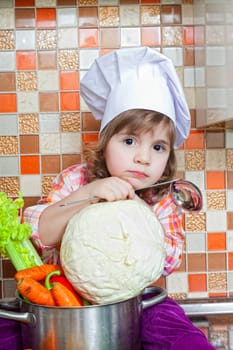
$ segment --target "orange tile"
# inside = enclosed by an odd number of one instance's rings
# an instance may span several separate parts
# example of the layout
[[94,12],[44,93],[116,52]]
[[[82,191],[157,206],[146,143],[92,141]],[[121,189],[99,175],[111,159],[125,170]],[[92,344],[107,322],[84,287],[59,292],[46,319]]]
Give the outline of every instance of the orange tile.
[[194,28],[192,26],[186,27],[187,26],[183,27],[183,41],[184,45],[194,45]]
[[215,189],[225,189],[225,172],[223,171],[207,171],[206,174],[206,186],[208,190]]
[[80,86],[79,81],[79,72],[77,71],[62,71],[59,73],[60,79],[60,90],[79,90]]
[[228,255],[228,268],[229,270],[233,270],[233,252],[229,252]]
[[79,29],[79,46],[82,48],[97,48],[98,46],[98,29],[96,28],[87,28],[83,29]]
[[142,27],[141,30],[141,37],[142,45],[145,46],[157,46],[161,45],[161,31],[160,27]]
[[55,28],[56,26],[56,9],[48,8],[37,8],[36,13],[36,18],[37,28]]
[[40,172],[40,161],[39,156],[21,156],[20,159],[20,164],[21,174],[39,174]]
[[225,232],[219,232],[215,233],[208,233],[208,250],[214,251],[225,250],[226,250],[226,236]]
[[18,111],[17,110],[17,101],[16,94],[0,94],[0,113],[5,113],[9,112],[9,113]]
[[198,130],[191,130],[190,134],[188,138],[185,143],[187,149],[204,149],[204,131]]
[[15,0],[15,7],[22,7],[27,6],[25,7],[31,6],[35,6],[35,1],[33,0]]
[[207,284],[206,275],[204,274],[191,274],[193,275],[188,275],[188,278],[189,292],[203,292],[207,290]]
[[35,51],[16,51],[16,66],[17,70],[35,70],[36,68],[36,55]]
[[60,95],[60,107],[61,111],[75,111],[80,110],[80,97],[79,92],[61,92]]
[[212,298],[222,297],[226,297],[227,295],[227,293],[225,292],[217,292],[215,293],[209,293],[209,297]]
[[98,141],[98,135],[97,133],[93,133],[91,134],[84,134],[82,135],[82,139],[83,143],[96,142]]

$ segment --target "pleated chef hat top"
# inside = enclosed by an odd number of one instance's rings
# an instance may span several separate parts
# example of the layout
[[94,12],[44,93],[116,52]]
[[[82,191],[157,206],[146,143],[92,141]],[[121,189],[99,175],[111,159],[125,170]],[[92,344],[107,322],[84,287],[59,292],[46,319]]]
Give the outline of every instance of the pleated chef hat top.
[[157,51],[147,47],[139,47],[137,48],[129,48],[117,50],[104,55],[96,59],[81,81],[80,86],[80,91],[81,95],[96,119],[101,121],[101,125],[100,132],[113,119],[123,112],[132,109],[145,109],[159,112],[167,116],[174,122],[176,129],[176,138],[175,147],[178,147],[188,137],[190,129],[190,115],[188,106],[178,77],[174,65],[170,59]]

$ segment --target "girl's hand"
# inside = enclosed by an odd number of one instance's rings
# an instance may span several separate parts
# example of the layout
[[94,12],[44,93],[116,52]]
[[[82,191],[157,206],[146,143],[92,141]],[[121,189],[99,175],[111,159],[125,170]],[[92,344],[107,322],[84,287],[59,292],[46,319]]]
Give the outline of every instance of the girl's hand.
[[97,198],[103,199],[107,201],[113,201],[127,199],[132,199],[135,197],[135,193],[133,188],[131,184],[117,177],[107,177],[109,178],[99,179],[90,183],[85,186],[89,193],[88,197],[99,197]]

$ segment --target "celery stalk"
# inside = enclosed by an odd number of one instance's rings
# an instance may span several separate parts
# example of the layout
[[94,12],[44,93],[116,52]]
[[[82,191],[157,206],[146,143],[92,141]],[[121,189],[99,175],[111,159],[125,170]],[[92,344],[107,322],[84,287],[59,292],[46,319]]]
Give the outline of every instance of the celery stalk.
[[17,271],[20,270],[37,265],[42,265],[43,263],[41,259],[33,245],[30,240],[32,230],[31,226],[27,223],[20,223],[18,216],[18,210],[23,207],[24,203],[21,192],[18,198],[14,201],[10,198],[8,198],[4,192],[0,192],[0,252],[3,257],[8,257],[11,261]]

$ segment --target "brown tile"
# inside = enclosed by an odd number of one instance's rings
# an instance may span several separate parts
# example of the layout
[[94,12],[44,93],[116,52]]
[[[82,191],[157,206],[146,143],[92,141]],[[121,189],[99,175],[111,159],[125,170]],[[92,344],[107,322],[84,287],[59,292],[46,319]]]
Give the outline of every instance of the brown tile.
[[120,1],[120,5],[137,4],[139,3],[139,0],[120,0],[119,3]]
[[164,24],[180,24],[182,23],[181,14],[181,5],[162,5],[161,8],[161,23]]
[[101,48],[119,48],[120,46],[120,28],[103,28],[105,29],[100,29],[100,44]]
[[233,230],[233,212],[227,212],[227,229],[229,230]]
[[37,135],[21,135],[20,138],[20,153],[23,154],[38,154],[39,152],[39,136]]
[[39,93],[40,111],[41,112],[54,112],[58,111],[58,94],[56,93]]
[[191,128],[196,128],[196,110],[195,109],[191,109],[190,111],[191,121]]
[[12,264],[10,260],[6,259],[5,258],[2,262],[2,268],[3,278],[13,278],[16,272],[16,270]]
[[233,171],[228,171],[226,172],[227,176],[227,189],[233,189]]
[[153,282],[152,287],[153,285],[158,286],[162,288],[166,288],[166,278],[162,276],[163,277],[160,277],[154,284]]
[[185,272],[186,270],[186,259],[184,253],[183,255],[180,266],[179,267],[177,271],[178,272]]
[[96,120],[93,116],[91,112],[82,112],[82,130],[85,131],[98,131],[100,127],[100,121]]
[[224,148],[225,146],[225,134],[224,130],[218,130],[214,131],[208,130],[206,133],[206,148]]
[[57,56],[56,51],[38,51],[38,69],[42,70],[49,69],[56,69],[57,67]]
[[183,52],[184,50],[184,65],[187,66],[194,66],[195,62],[194,61],[194,48],[192,47],[184,47]]
[[75,164],[79,164],[81,161],[81,155],[79,154],[64,154],[66,155],[62,155],[62,168],[63,170],[70,166],[74,165]]
[[4,73],[0,73],[0,91],[16,91],[16,77],[15,73],[6,73],[2,72]]
[[40,197],[24,197],[24,209],[30,206],[33,206],[37,204],[40,199]]
[[31,28],[35,27],[35,11],[34,9],[24,8],[16,8],[15,11],[15,24],[16,28]]
[[76,5],[76,0],[57,0],[57,6],[72,6]]
[[206,271],[206,254],[202,253],[196,253],[192,254],[188,254],[187,257],[188,264],[187,268],[189,272],[201,272]]
[[226,270],[226,253],[208,253],[207,257],[208,261],[208,271],[221,271]]
[[60,171],[60,156],[58,155],[52,155],[50,156],[41,156],[41,161],[42,173],[45,174],[58,174]]
[[97,27],[98,25],[98,8],[96,7],[80,7],[79,10],[79,20],[78,18],[79,23],[79,27]]

